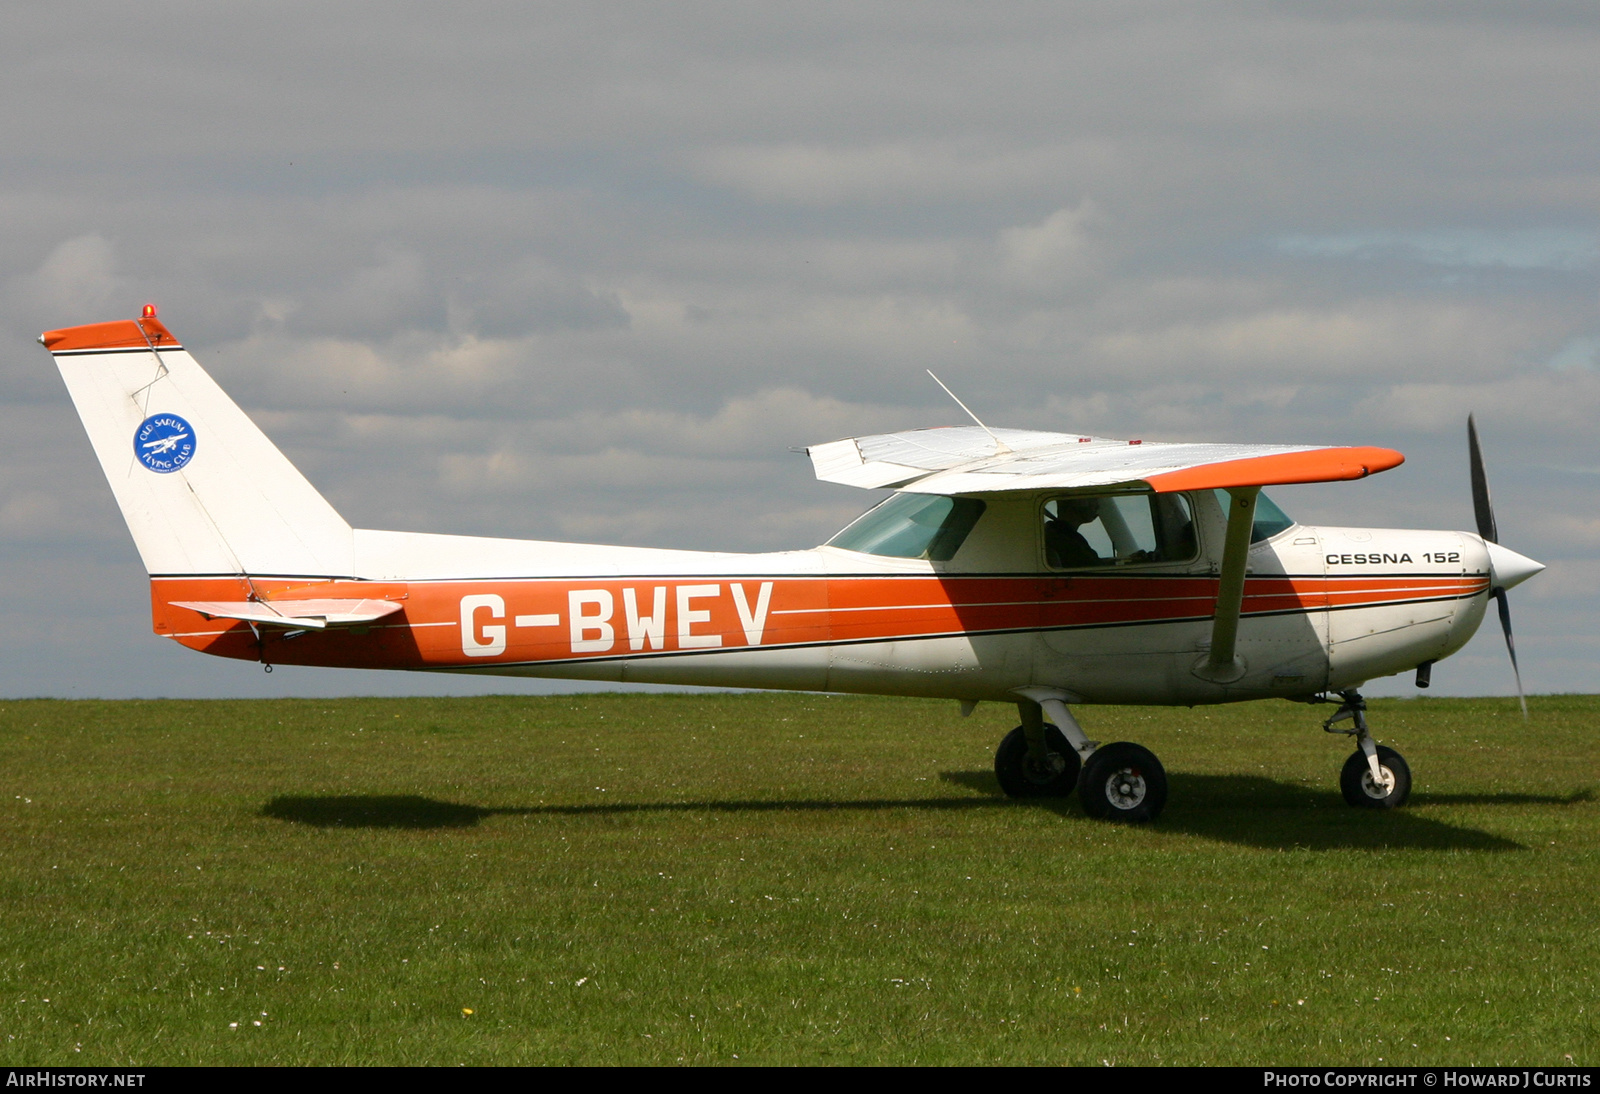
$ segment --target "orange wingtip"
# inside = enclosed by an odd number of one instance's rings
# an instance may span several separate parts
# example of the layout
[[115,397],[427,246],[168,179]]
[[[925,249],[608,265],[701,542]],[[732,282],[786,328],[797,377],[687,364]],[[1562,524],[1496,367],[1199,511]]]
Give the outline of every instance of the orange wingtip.
[[52,352],[77,351],[100,349],[132,349],[153,347],[178,347],[179,343],[158,319],[153,317],[134,320],[123,320],[65,328],[46,332],[40,336],[40,342]]
[[1302,452],[1269,455],[1215,463],[1152,476],[1145,480],[1158,492],[1337,481],[1357,479],[1395,467],[1404,462],[1404,456],[1397,451],[1375,447],[1335,447]]

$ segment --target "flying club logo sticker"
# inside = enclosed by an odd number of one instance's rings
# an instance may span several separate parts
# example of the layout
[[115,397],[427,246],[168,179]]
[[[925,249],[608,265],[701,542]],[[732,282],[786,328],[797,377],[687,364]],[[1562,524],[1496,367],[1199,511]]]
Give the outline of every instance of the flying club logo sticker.
[[178,471],[190,462],[195,451],[196,439],[193,427],[182,417],[170,413],[153,415],[144,420],[135,432],[133,446],[136,457],[148,470],[163,474]]

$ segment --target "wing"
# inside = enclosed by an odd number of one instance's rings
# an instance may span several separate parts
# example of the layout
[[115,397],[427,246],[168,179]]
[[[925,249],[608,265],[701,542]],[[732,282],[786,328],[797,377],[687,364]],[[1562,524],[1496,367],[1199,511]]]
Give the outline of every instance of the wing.
[[910,492],[947,495],[1043,489],[1088,489],[1121,485],[1161,492],[1358,479],[1396,466],[1405,460],[1399,452],[1382,448],[1123,441],[1082,435],[997,428],[992,435],[978,427],[947,427],[851,438],[808,448],[818,479],[867,488],[890,488]]

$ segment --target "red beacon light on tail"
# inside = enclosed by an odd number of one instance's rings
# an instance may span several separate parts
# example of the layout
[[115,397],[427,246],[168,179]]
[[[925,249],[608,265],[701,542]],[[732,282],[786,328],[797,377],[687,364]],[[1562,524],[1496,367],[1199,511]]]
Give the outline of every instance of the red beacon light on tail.
[[148,303],[143,306],[141,314],[141,319],[157,319],[157,307],[152,303]]

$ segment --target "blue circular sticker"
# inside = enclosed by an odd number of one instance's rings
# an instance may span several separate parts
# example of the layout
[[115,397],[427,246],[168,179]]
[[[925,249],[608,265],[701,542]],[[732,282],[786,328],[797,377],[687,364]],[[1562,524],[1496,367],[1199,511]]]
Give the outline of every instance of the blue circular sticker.
[[180,470],[193,458],[196,440],[193,428],[184,418],[174,414],[156,414],[147,418],[137,429],[134,438],[134,452],[140,462],[151,471],[164,474]]

